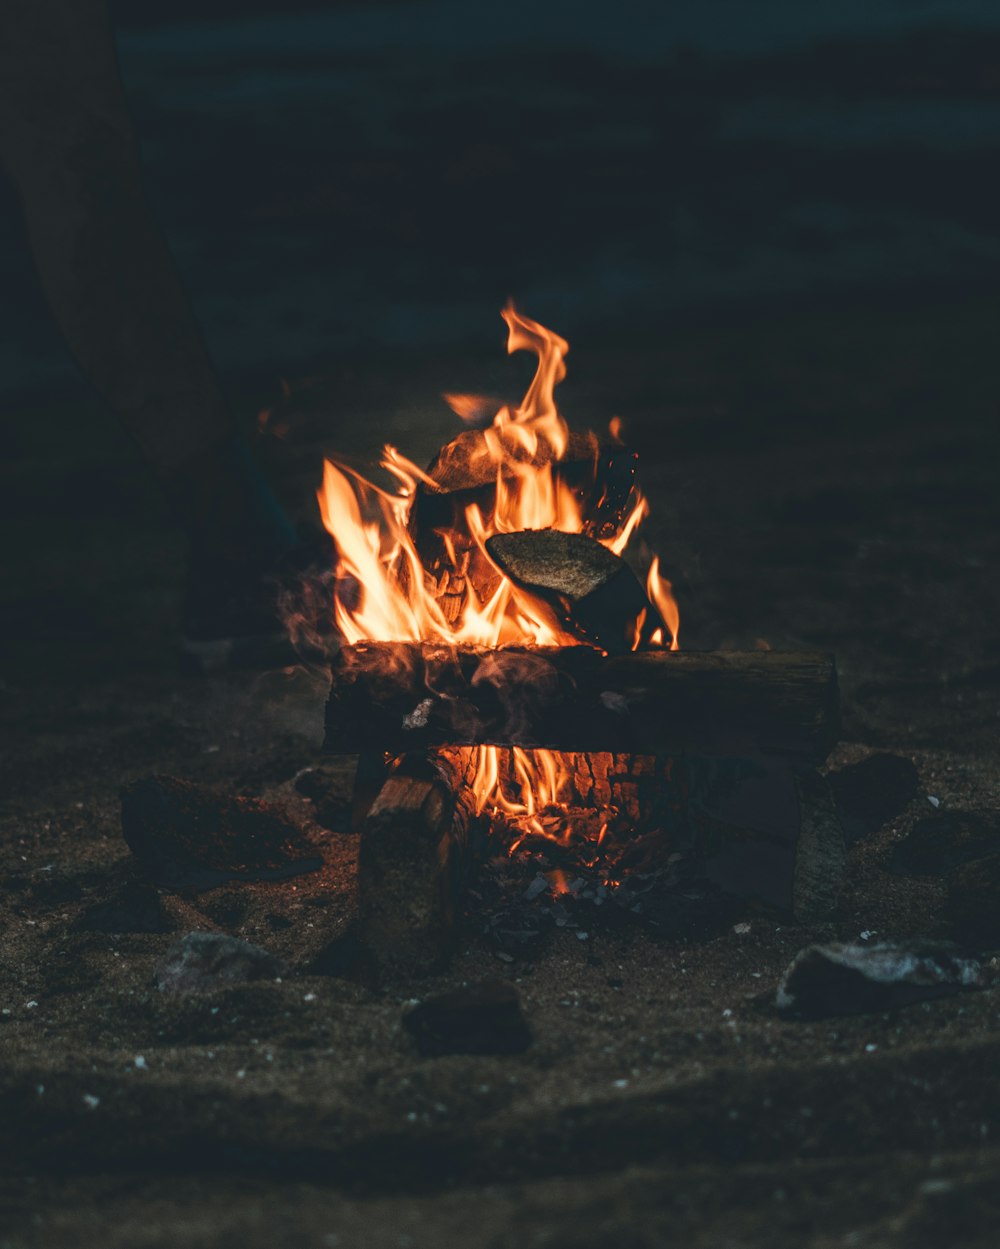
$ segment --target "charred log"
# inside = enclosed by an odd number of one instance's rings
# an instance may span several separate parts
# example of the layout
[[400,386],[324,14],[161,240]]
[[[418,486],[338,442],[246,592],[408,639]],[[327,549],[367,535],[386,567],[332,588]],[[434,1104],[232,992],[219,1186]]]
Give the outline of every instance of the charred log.
[[456,910],[467,865],[473,811],[469,792],[448,782],[451,771],[449,761],[420,757],[405,758],[383,784],[362,825],[359,852],[359,936],[376,973],[422,974],[436,969],[445,961],[452,945]]
[[507,481],[513,481],[512,460],[542,468],[549,467],[555,480],[576,495],[584,521],[584,533],[602,539],[620,531],[632,502],[638,456],[634,451],[620,444],[601,444],[594,433],[571,433],[564,453],[558,459],[552,446],[541,438],[532,456],[518,443],[504,444],[505,459],[501,470],[490,448],[499,435],[496,430],[465,430],[444,446],[427,470],[433,485],[419,482],[410,518],[410,529],[425,569],[435,585],[436,595],[447,619],[457,620],[470,584],[482,602],[490,597],[500,582],[496,569],[479,551],[468,532],[467,509],[474,504],[485,517],[495,509],[498,470],[503,472]]
[[[599,858],[610,877],[661,872],[672,861],[686,878],[707,881],[729,897],[745,899],[804,923],[828,916],[835,908],[844,867],[844,837],[825,778],[812,769],[791,767],[784,760],[709,756],[659,757],[596,752],[560,755],[566,779],[557,804],[539,811],[531,822],[548,836],[524,831],[529,822],[497,815],[495,832],[516,836],[525,849],[539,852],[556,868]],[[521,798],[510,750],[498,751],[499,783],[506,799],[516,802]],[[473,784],[475,752],[464,748],[464,756],[471,757],[462,774],[464,784]],[[460,750],[440,754],[459,756]]]
[[486,542],[487,552],[511,581],[553,605],[562,622],[577,635],[614,655],[630,652],[641,620],[649,634],[662,623],[657,617],[655,623],[649,618],[657,613],[627,562],[587,535],[548,529],[496,534]]
[[610,657],[590,647],[493,649],[413,643],[365,643],[343,648],[332,662],[324,749],[342,754],[381,750],[395,754],[450,745],[498,744],[575,751],[606,751],[665,756],[693,753],[751,756],[759,754],[822,762],[837,737],[837,683],[833,658],[824,654],[763,652],[672,653],[653,651]]

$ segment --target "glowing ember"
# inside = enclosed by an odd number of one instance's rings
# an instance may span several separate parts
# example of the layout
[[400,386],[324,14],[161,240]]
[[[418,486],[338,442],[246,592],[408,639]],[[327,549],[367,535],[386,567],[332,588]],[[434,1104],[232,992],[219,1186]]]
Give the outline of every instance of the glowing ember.
[[[426,641],[498,647],[508,645],[581,645],[562,625],[549,606],[508,579],[490,558],[485,543],[495,534],[539,528],[584,533],[594,501],[569,485],[560,470],[570,444],[570,431],[555,405],[554,388],[565,376],[566,341],[509,307],[502,313],[509,329],[508,352],[531,350],[539,357],[537,371],[520,405],[514,408],[474,395],[448,395],[445,399],[468,426],[466,456],[478,480],[491,483],[490,503],[468,502],[450,529],[435,530],[442,554],[429,568],[419,553],[411,523],[420,486],[430,495],[441,493],[439,481],[388,446],[380,463],[399,484],[395,494],[382,490],[346,466],[326,461],[319,499],[323,523],[336,542],[335,626],[347,644],[368,641]],[[479,747],[473,786],[478,810],[502,812],[527,831],[554,836],[538,818],[544,808],[558,803],[570,774],[559,752],[514,750],[501,759],[498,747]],[[651,559],[646,579],[647,594],[665,626],[653,632],[651,645],[677,649],[679,617],[669,582],[660,575],[658,558]],[[623,553],[649,509],[635,487],[613,531],[594,536],[617,555]],[[485,594],[468,572],[471,560],[490,573]],[[619,443],[620,422],[616,417],[609,426],[613,442]],[[639,645],[644,620],[636,621],[633,650]],[[446,589],[454,601],[445,607]]]

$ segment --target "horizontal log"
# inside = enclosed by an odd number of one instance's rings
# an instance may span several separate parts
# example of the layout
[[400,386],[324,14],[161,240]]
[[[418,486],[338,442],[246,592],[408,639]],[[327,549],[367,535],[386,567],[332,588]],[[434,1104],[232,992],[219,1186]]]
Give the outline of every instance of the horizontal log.
[[342,648],[331,664],[331,690],[327,707],[325,749],[331,753],[401,752],[455,745],[496,744],[575,751],[605,751],[663,755],[694,753],[739,755],[770,754],[821,762],[837,739],[837,682],[833,657],[817,653],[645,651],[611,657],[585,645],[561,648],[511,648],[453,647],[435,644],[371,642]]

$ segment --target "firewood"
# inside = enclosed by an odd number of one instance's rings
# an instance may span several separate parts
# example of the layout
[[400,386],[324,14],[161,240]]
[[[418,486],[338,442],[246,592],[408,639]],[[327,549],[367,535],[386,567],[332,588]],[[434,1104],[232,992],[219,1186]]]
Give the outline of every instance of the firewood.
[[[468,533],[466,510],[474,504],[485,518],[495,509],[498,465],[489,452],[486,433],[477,429],[463,432],[444,447],[427,468],[433,485],[419,482],[410,515],[410,530],[426,571],[438,585],[437,597],[447,619],[456,621],[462,609],[469,584],[483,602],[495,592],[500,580],[494,565],[481,554]],[[620,443],[601,443],[593,433],[571,434],[564,455],[556,461],[551,444],[541,439],[532,458],[524,451],[517,457],[535,466],[550,466],[555,479],[576,494],[584,520],[584,532],[596,538],[607,538],[620,531],[632,503],[637,463],[637,454]],[[509,463],[501,473],[508,482],[514,477]]]
[[362,824],[358,863],[358,933],[375,974],[423,974],[437,969],[447,958],[453,939],[455,914],[465,870],[472,815],[471,795],[442,779],[450,774],[448,760],[436,764],[421,757],[403,760],[384,783]]
[[637,578],[625,560],[588,536],[547,529],[496,534],[485,543],[488,554],[514,583],[554,606],[561,620],[578,635],[614,655],[631,651],[640,617],[649,633],[653,632],[650,617],[656,614]]
[[[561,754],[567,781],[557,797],[561,806],[544,810],[540,818],[556,835],[569,826],[575,831],[565,855],[556,846],[553,867],[580,857],[586,837],[593,842],[602,824],[610,826],[610,839],[626,843],[617,860],[622,869],[639,872],[662,869],[674,856],[684,860],[690,875],[708,881],[729,896],[749,900],[806,924],[829,916],[835,908],[844,868],[844,837],[826,779],[811,768],[779,759],[706,756],[662,757],[594,752]],[[475,774],[475,750],[462,747],[436,753],[467,786]],[[510,750],[499,750],[497,763],[504,796],[515,801],[520,797]]]
[[[488,431],[464,430],[443,447],[428,467],[428,474],[442,494],[451,494],[496,483],[498,468],[497,460],[490,447],[498,438],[502,439],[508,458],[539,466],[558,463],[565,467],[596,462],[600,449],[596,435],[589,431],[569,434],[564,456],[557,457],[551,444],[543,438],[539,438],[533,455],[529,455],[521,442],[510,437],[504,438],[501,430],[492,429]],[[504,475],[513,476],[514,469],[507,467]]]
[[344,646],[331,664],[331,691],[327,707],[325,750],[340,754],[380,750],[396,754],[451,745],[499,744],[577,751],[607,751],[669,756],[695,753],[746,756],[768,754],[821,763],[837,738],[837,682],[833,658],[824,654],[765,652],[640,652],[610,657],[588,646],[497,649],[394,642]]

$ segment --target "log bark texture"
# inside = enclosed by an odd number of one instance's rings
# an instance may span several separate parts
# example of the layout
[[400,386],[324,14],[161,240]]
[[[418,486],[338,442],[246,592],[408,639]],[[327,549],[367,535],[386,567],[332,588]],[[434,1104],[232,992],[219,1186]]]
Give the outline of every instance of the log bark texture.
[[337,754],[384,751],[397,754],[446,746],[488,744],[672,756],[696,753],[740,756],[773,755],[815,763],[822,762],[837,738],[837,680],[833,657],[824,654],[764,652],[640,652],[610,657],[590,647],[493,649],[414,643],[365,643],[343,648],[332,662],[324,749]]
[[468,848],[473,816],[470,793],[451,782],[452,768],[448,759],[437,760],[432,756],[403,759],[384,783],[362,824],[359,848],[359,936],[376,974],[417,975],[435,971],[447,960],[453,939],[456,909],[467,866]]

